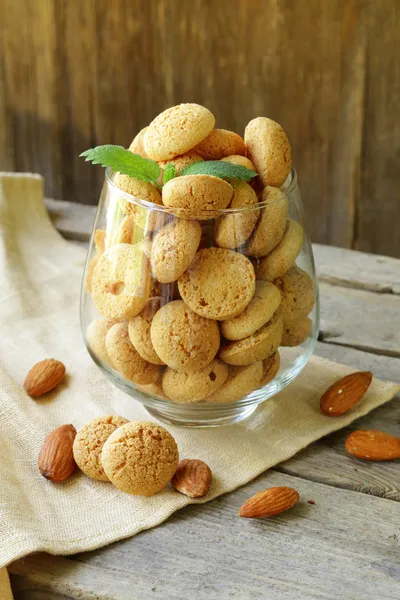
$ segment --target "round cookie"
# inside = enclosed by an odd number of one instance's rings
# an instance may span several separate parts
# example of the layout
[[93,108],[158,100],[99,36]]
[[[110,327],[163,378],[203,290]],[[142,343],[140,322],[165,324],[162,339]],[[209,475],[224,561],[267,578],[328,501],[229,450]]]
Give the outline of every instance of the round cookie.
[[215,358],[209,365],[199,371],[191,373],[180,373],[168,367],[165,371],[162,378],[162,387],[166,396],[175,402],[182,403],[192,403],[200,401],[221,387],[227,378],[229,373],[228,366]]
[[221,323],[221,332],[226,339],[231,340],[241,340],[253,334],[272,318],[273,315],[278,308],[281,302],[281,295],[279,290],[276,286],[269,282],[263,281],[256,281],[256,289],[253,297],[251,301],[242,313],[232,319],[226,320]]
[[263,361],[258,361],[248,366],[236,367],[230,367],[230,373],[224,384],[215,392],[206,397],[205,401],[208,403],[231,403],[239,400],[259,387],[263,374]]
[[264,185],[279,187],[284,183],[291,170],[291,148],[285,132],[279,124],[268,118],[264,117],[257,117],[249,122],[245,130],[245,134],[246,156],[252,161],[256,168]]
[[278,188],[266,187],[263,191],[262,198],[262,202],[266,204],[259,215],[258,221],[250,238],[247,242],[243,251],[245,255],[257,257],[265,256],[271,252],[278,244],[281,240],[285,230],[288,214],[288,202],[286,197]]
[[157,311],[167,302],[167,299],[162,297],[154,297],[149,299],[141,313],[128,323],[129,338],[136,350],[144,360],[156,365],[163,365],[164,363],[159,357],[155,351],[151,341],[150,331],[152,320]]
[[261,387],[272,381],[277,374],[279,370],[280,366],[280,355],[277,350],[272,356],[268,358],[263,361],[263,375],[259,385]]
[[264,325],[250,336],[241,340],[229,343],[220,350],[219,357],[225,362],[231,365],[238,366],[248,365],[260,360],[263,360],[275,353],[281,342],[283,327],[283,322],[282,318],[279,314],[275,313],[269,322]]
[[157,164],[164,170],[169,163],[173,164],[175,168],[176,172],[176,176],[180,176],[183,169],[191,164],[198,162],[203,162],[203,158],[198,154],[194,151],[190,151],[185,154],[181,156],[177,156],[176,158],[169,160],[165,161],[161,161]]
[[215,123],[214,115],[206,108],[200,105],[187,103],[178,105],[167,109],[160,114],[151,122],[144,135],[144,149],[148,156],[154,160],[159,161],[165,161],[184,154],[193,148],[208,136],[214,127]]
[[168,303],[157,312],[152,321],[150,333],[153,346],[159,357],[171,368],[182,373],[192,373],[202,369],[213,360],[219,348],[220,338],[219,328],[216,322],[202,317],[195,313],[181,300],[177,300]]
[[233,188],[229,183],[217,177],[209,175],[184,175],[171,180],[163,187],[162,194],[162,198],[164,205],[172,208],[181,208],[196,211],[223,209],[229,205],[233,195]]
[[105,473],[101,463],[101,454],[104,443],[113,432],[119,427],[129,422],[127,419],[117,416],[104,416],[95,418],[78,431],[74,440],[73,447],[73,453],[74,459],[77,465],[84,474],[93,479],[103,481],[108,481],[108,477]]
[[171,283],[175,281],[186,271],[195,255],[200,242],[202,232],[201,227],[198,221],[190,221],[182,219],[174,219],[157,232],[153,240],[151,258],[151,263],[152,271],[156,279],[162,283]]
[[221,159],[221,160],[225,162],[229,162],[234,165],[243,166],[251,170],[255,171],[255,168],[252,162],[247,157],[240,155],[231,155],[226,157]]
[[283,237],[277,246],[266,256],[260,260],[256,269],[257,278],[269,281],[273,281],[279,277],[283,276],[295,263],[297,257],[301,250],[304,237],[304,231],[301,225],[297,222],[289,219]]
[[151,496],[164,488],[172,478],[176,470],[179,458],[177,445],[171,434],[163,427],[155,423],[144,421],[132,421],[120,427],[112,433],[103,446],[101,461],[106,475],[117,488],[124,492],[136,495]]
[[196,153],[206,160],[218,160],[231,155],[245,155],[245,147],[244,140],[235,132],[223,129],[213,129],[209,135],[195,148]]
[[[114,180],[115,185],[117,186],[125,192],[140,200],[145,200],[158,205],[162,205],[161,194],[157,187],[149,182],[140,180],[124,174],[116,173]],[[126,201],[123,204],[124,210],[126,214],[135,215],[138,205],[133,202]]]
[[135,349],[129,338],[128,327],[128,323],[116,323],[108,332],[106,338],[106,349],[113,367],[125,378],[138,384],[148,384],[156,382],[160,373],[160,367],[144,360]]
[[129,147],[129,149],[132,153],[137,154],[138,154],[144,158],[148,158],[144,148],[144,137],[146,130],[147,132],[147,127],[146,127],[139,131],[139,132],[135,137],[131,143]]
[[89,346],[96,357],[109,366],[111,366],[111,362],[108,355],[105,342],[106,336],[109,330],[116,322],[112,320],[96,320],[89,325],[86,332],[86,338]]
[[93,274],[98,261],[99,256],[105,251],[106,239],[106,231],[102,229],[97,229],[94,234],[93,239],[96,250],[96,254],[90,259],[87,265],[86,271],[85,282],[85,287],[86,291],[90,294],[92,293],[92,286]]
[[310,318],[306,317],[303,317],[293,322],[287,323],[284,325],[282,338],[281,342],[281,346],[293,347],[302,344],[309,336],[311,332],[312,326],[312,322]]
[[136,386],[139,390],[152,396],[155,396],[162,399],[169,400],[165,394],[164,394],[161,383],[161,376],[155,383],[144,385],[138,385]]
[[221,320],[230,319],[241,313],[250,302],[254,295],[255,289],[255,277],[253,265],[246,257],[234,251],[220,248],[206,248],[197,252],[189,268],[178,280],[179,291],[186,304],[196,313],[209,319]]
[[[215,223],[214,236],[215,242],[219,247],[231,249],[237,248],[243,244],[249,237],[253,230],[259,215],[259,210],[253,210],[243,211],[218,217]],[[258,205],[258,198],[252,187],[244,181],[235,180],[232,183],[234,194],[228,208],[233,210],[235,209],[254,206]]]
[[149,261],[142,251],[141,244],[115,244],[99,257],[93,274],[92,287],[92,296],[96,307],[103,316],[113,319],[129,319],[135,317],[144,307],[149,297],[151,288],[151,275]]
[[295,265],[281,277],[273,281],[274,285],[280,290],[282,298],[280,309],[280,313],[283,319],[284,324],[304,317],[310,313],[313,307],[315,298],[314,284],[310,276],[304,271]]

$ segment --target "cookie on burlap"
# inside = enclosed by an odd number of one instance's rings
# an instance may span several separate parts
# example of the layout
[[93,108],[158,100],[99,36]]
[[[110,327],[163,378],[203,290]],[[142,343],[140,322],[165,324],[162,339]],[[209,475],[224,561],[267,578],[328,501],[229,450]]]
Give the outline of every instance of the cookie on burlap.
[[186,270],[189,266],[196,252],[200,242],[202,231],[199,221],[190,221],[182,219],[174,219],[157,232],[153,240],[151,258],[151,263],[152,271],[156,279],[162,283],[170,283],[176,281]]
[[274,280],[274,285],[280,290],[282,299],[280,307],[280,313],[283,319],[284,323],[288,323],[306,316],[310,313],[313,307],[315,299],[315,293],[313,280],[306,272],[295,265],[281,277]]
[[158,163],[163,172],[168,164],[172,164],[175,168],[176,176],[180,176],[183,169],[191,164],[198,162],[203,162],[203,158],[198,154],[194,151],[190,151],[180,156],[178,156],[173,159],[164,161],[159,161]]
[[165,371],[162,378],[162,387],[166,396],[175,402],[182,403],[192,403],[200,401],[221,387],[227,378],[229,373],[228,366],[221,361],[215,359],[209,365],[198,371],[191,373],[180,373],[168,367]]
[[230,319],[241,313],[252,300],[255,290],[255,277],[253,265],[246,257],[234,251],[220,248],[206,248],[197,252],[189,268],[178,280],[179,291],[186,304],[196,313],[209,319],[221,320]]
[[[251,234],[259,216],[259,210],[251,210],[243,211],[218,217],[215,222],[214,234],[215,244],[223,248],[234,249],[244,244]],[[238,209],[248,207],[256,207],[258,204],[258,198],[252,187],[244,181],[234,180],[232,184],[234,195],[227,209]]]
[[248,337],[238,341],[232,342],[222,347],[219,353],[219,357],[225,362],[231,365],[238,366],[242,366],[251,364],[259,360],[263,360],[275,353],[281,342],[283,329],[283,322],[282,318],[279,314],[275,313],[269,322],[264,325],[253,334]]
[[225,157],[233,155],[245,155],[245,147],[244,140],[236,133],[232,131],[223,129],[213,129],[209,135],[195,148],[195,152],[201,156],[204,160],[219,160]]
[[111,327],[115,324],[115,320],[103,320],[99,319],[91,323],[88,327],[86,333],[86,338],[90,348],[97,358],[109,366],[111,366],[111,362],[108,355],[105,342],[107,333]]
[[301,344],[308,338],[311,333],[312,327],[312,320],[308,317],[303,317],[295,321],[284,324],[282,338],[281,342],[281,346],[293,347]]
[[148,156],[154,160],[159,161],[164,161],[172,159],[189,151],[207,137],[214,127],[215,123],[214,115],[206,108],[200,105],[187,103],[171,107],[167,109],[157,116],[149,125],[144,135],[144,149]]
[[272,356],[268,358],[263,361],[263,375],[259,385],[261,387],[272,381],[277,374],[279,370],[280,366],[280,355],[277,350]]
[[157,365],[163,365],[164,363],[156,353],[152,344],[150,334],[150,330],[153,317],[160,308],[167,303],[167,298],[163,297],[154,297],[149,299],[141,313],[128,323],[128,327],[129,337],[136,350],[144,360]]
[[231,340],[240,340],[249,336],[255,332],[271,319],[281,302],[281,296],[280,292],[276,286],[269,282],[263,281],[256,281],[256,287],[254,295],[251,301],[247,306],[242,313],[232,319],[225,320],[221,324],[221,332],[226,339]]
[[246,156],[252,161],[256,168],[264,185],[279,187],[284,183],[290,172],[291,168],[291,148],[287,137],[284,131],[280,125],[269,118],[263,117],[257,117],[249,122],[245,130],[245,134]]
[[162,194],[162,200],[165,206],[172,208],[181,208],[196,211],[201,211],[219,209],[225,209],[229,204],[233,195],[233,188],[228,182],[211,175],[184,175],[179,177],[172,179],[163,187]]
[[160,374],[160,367],[150,363],[142,358],[135,348],[130,340],[127,323],[116,323],[108,332],[106,338],[106,347],[108,355],[113,366],[123,377],[138,384],[148,384],[156,382]]
[[108,477],[105,473],[101,463],[101,454],[104,443],[113,432],[123,424],[128,423],[128,419],[117,416],[102,416],[92,420],[78,431],[74,440],[73,447],[73,454],[75,462],[84,474],[93,479],[103,481],[108,481]]
[[243,166],[251,170],[255,171],[255,168],[251,160],[244,156],[240,155],[231,155],[220,159],[224,162],[228,162],[235,165],[242,166]]
[[109,437],[103,447],[101,458],[102,465],[109,480],[119,489],[124,492],[135,495],[150,496],[162,490],[172,478],[176,470],[179,458],[177,445],[171,434],[159,424],[145,421],[131,421],[115,430]]
[[204,399],[208,403],[231,403],[239,400],[259,387],[263,374],[263,361],[258,361],[248,366],[236,367],[230,367],[229,371],[229,375],[225,382],[216,392],[211,394]]
[[283,237],[277,246],[266,256],[260,259],[256,268],[257,278],[269,281],[273,281],[278,278],[283,276],[295,263],[297,257],[301,250],[304,238],[304,231],[301,225],[297,222],[289,219]]
[[147,129],[147,127],[146,127],[139,131],[139,132],[135,137],[131,143],[129,147],[129,149],[132,153],[137,154],[138,154],[144,158],[148,158],[144,148],[144,136]]
[[271,252],[278,244],[281,240],[285,231],[288,214],[288,202],[286,197],[278,188],[267,187],[263,190],[261,202],[266,204],[259,213],[259,217],[252,234],[248,240],[243,251],[244,255],[258,257],[265,256]]
[[196,314],[181,300],[177,300],[168,303],[159,310],[153,318],[150,333],[153,346],[156,352],[163,362],[176,371],[190,373],[200,370],[210,363],[214,358],[219,348],[220,336],[218,325],[215,321],[206,319]]

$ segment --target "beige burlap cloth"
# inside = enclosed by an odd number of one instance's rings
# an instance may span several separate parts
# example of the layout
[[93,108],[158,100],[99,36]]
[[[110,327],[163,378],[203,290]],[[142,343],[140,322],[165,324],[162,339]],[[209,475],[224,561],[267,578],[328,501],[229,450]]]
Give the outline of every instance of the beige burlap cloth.
[[[60,424],[73,423],[77,429],[94,417],[104,414],[118,414],[131,419],[149,418],[146,412],[138,402],[114,388],[90,359],[84,346],[80,330],[78,304],[85,250],[62,239],[50,223],[43,203],[43,182],[40,176],[2,174],[0,178],[0,222],[1,242],[0,275],[0,309],[1,331],[0,360],[0,566],[29,553],[42,550],[57,554],[68,554],[93,549],[158,525],[172,513],[190,502],[188,498],[168,488],[151,498],[134,497],[120,492],[110,484],[94,481],[78,473],[62,484],[54,485],[42,478],[37,470],[37,457],[45,435]],[[247,421],[234,426],[207,430],[193,430],[168,427],[178,442],[181,456],[202,458],[212,467],[214,481],[207,500],[243,485],[263,471],[290,457],[315,440],[348,424],[355,419],[387,401],[396,393],[398,386],[375,379],[362,403],[348,415],[333,420],[319,413],[318,400],[321,392],[337,378],[353,370],[350,366],[344,366],[314,357],[297,380],[274,399],[264,405]],[[65,362],[68,374],[65,384],[42,400],[33,400],[25,394],[22,385],[26,373],[35,362],[46,357],[53,357]]]

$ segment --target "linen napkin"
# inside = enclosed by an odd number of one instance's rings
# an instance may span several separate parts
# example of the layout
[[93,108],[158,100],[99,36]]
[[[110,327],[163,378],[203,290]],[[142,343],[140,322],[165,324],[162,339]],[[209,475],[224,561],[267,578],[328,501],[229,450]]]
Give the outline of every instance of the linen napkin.
[[[62,484],[52,484],[40,476],[37,466],[37,457],[46,434],[62,424],[72,423],[77,429],[96,416],[114,414],[133,419],[149,419],[148,414],[141,404],[114,387],[93,363],[84,346],[80,329],[78,308],[80,287],[86,251],[64,240],[51,225],[44,206],[42,177],[36,175],[0,174],[0,316],[2,341],[0,351],[0,567],[31,552],[45,551],[55,554],[68,554],[91,550],[158,525],[172,513],[193,501],[170,488],[150,498],[135,497],[121,492],[110,484],[91,480],[78,472]],[[167,427],[177,440],[181,456],[200,458],[209,464],[214,475],[212,487],[204,502],[244,484],[265,470],[289,458],[315,440],[342,427],[392,398],[400,386],[374,379],[361,405],[343,417],[331,419],[320,414],[318,401],[322,392],[336,379],[352,371],[350,367],[313,357],[303,372],[292,384],[273,399],[261,406],[248,421],[230,427],[196,430]],[[58,358],[66,365],[68,376],[59,388],[42,399],[34,400],[27,396],[22,386],[26,373],[35,362],[47,357]]]

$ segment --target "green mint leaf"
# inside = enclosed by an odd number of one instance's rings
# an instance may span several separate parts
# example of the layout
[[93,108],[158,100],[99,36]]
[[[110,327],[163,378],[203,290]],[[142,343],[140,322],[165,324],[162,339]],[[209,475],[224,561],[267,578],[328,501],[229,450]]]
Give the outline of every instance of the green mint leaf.
[[171,163],[168,163],[164,171],[163,176],[163,184],[164,186],[167,182],[176,177],[176,170],[175,166]]
[[86,161],[90,161],[94,164],[99,164],[104,167],[109,167],[115,172],[119,172],[123,174],[156,184],[161,171],[159,165],[154,161],[150,159],[146,159],[125,149],[121,146],[111,145],[103,145],[85,151],[79,156],[85,157]]
[[193,163],[184,168],[181,174],[184,175],[196,175],[203,174],[210,175],[224,179],[236,179],[249,181],[258,175],[256,172],[246,167],[222,161],[204,161]]

